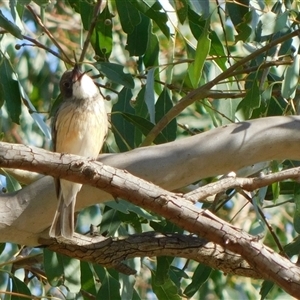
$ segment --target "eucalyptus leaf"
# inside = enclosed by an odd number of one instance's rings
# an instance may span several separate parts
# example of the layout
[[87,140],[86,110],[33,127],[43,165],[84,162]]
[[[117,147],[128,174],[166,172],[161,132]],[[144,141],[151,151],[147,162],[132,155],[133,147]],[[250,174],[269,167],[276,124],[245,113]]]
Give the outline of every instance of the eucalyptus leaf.
[[137,25],[141,24],[142,18],[140,12],[136,9],[134,5],[132,5],[129,1],[119,0],[115,0],[117,10],[118,10],[120,21],[123,29],[127,34],[131,34],[135,29]]
[[120,84],[129,89],[135,88],[134,87],[134,81],[132,75],[124,72],[124,67],[121,65],[113,63],[105,62],[101,62],[99,63],[95,63],[94,66],[110,80],[118,84]]
[[186,287],[183,294],[190,298],[191,297],[196,293],[207,280],[212,271],[212,268],[202,264],[199,264],[194,273],[192,277],[192,282]]
[[112,110],[111,119],[114,126],[113,126],[112,130],[114,134],[116,142],[118,146],[120,151],[126,151],[135,147],[135,129],[134,125],[129,122],[125,119],[122,114],[127,113],[134,114],[134,110],[130,103],[132,96],[132,91],[126,88],[123,88],[118,96],[118,102],[113,105]]
[[141,20],[139,24],[135,26],[132,32],[127,35],[127,43],[125,47],[125,49],[130,52],[128,53],[132,56],[142,56],[146,51],[148,46],[149,40],[149,34],[150,20],[147,16],[141,15],[140,18]]
[[25,283],[15,276],[11,275],[10,277],[12,290],[13,294],[12,294],[10,299],[13,300],[22,300],[25,298],[22,295],[30,296],[31,298],[33,296]]
[[117,300],[121,300],[120,293],[120,285],[116,271],[110,270],[105,270],[105,275],[101,282],[101,286],[97,294],[96,300],[97,299],[104,299]]
[[0,51],[0,71],[1,85],[3,89],[3,94],[2,92],[3,97],[2,102],[4,99],[7,109],[8,113],[11,118],[13,122],[19,124],[20,120],[21,108],[21,97],[17,80],[14,79],[15,73],[10,62],[4,54]]
[[23,37],[21,29],[16,25],[7,19],[4,15],[0,9],[0,27],[4,28],[6,30],[14,36],[19,39],[23,40]]

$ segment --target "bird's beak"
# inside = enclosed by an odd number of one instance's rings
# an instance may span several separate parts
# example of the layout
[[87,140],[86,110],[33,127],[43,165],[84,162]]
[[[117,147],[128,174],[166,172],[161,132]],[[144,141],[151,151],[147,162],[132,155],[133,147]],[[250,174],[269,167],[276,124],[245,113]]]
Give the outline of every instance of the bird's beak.
[[72,76],[73,82],[75,82],[79,80],[80,80],[84,73],[81,73],[80,69],[78,65],[79,64],[75,64],[74,68],[72,72]]

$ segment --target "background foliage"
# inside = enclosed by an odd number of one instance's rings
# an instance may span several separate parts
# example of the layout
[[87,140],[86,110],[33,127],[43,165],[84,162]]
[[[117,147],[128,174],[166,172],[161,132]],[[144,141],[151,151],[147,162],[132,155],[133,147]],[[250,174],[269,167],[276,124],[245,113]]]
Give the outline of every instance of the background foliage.
[[[49,117],[60,101],[58,83],[62,74],[74,59],[84,53],[84,69],[92,69],[106,99],[111,121],[111,131],[105,147],[106,152],[127,151],[151,142],[145,138],[153,128],[175,105],[180,108],[176,115],[155,137],[154,143],[159,144],[199,133],[228,123],[268,116],[298,114],[299,38],[294,32],[299,28],[299,2],[291,0],[279,1],[241,0],[237,1],[181,0],[118,0],[103,2],[101,12],[97,17],[94,31],[90,30],[96,4],[91,0],[47,1],[14,0],[0,2],[0,95],[2,140],[33,145],[50,149]],[[249,299],[290,297],[270,283],[227,275],[191,261],[170,257],[134,259],[128,264],[139,272],[137,277],[129,277],[101,267],[61,256],[46,250],[7,243],[0,246],[0,294],[3,299],[20,299],[21,295],[50,296],[60,299],[178,299],[185,297],[196,299]],[[271,217],[273,229],[290,256],[298,252],[297,243],[290,244],[299,232],[299,185],[285,181],[260,190],[254,196],[254,207],[247,204],[246,200],[230,195],[216,213],[222,218],[253,234],[266,233],[265,243],[276,250],[277,246],[257,212],[257,207],[263,207],[266,215]],[[151,230],[163,232],[183,232],[167,221],[125,202],[127,209],[113,203],[88,208],[80,214],[78,231],[87,232],[87,224],[98,222],[101,231],[116,236]],[[0,179],[3,186],[9,193],[22,187],[8,174]],[[296,161],[285,161],[269,164],[265,171],[274,171],[297,165]],[[180,105],[190,92],[205,85],[210,93],[198,95],[185,104]],[[32,265],[23,266],[11,260],[32,256]],[[89,33],[90,41],[86,53],[84,40]],[[209,178],[201,180],[200,184],[216,180]]]

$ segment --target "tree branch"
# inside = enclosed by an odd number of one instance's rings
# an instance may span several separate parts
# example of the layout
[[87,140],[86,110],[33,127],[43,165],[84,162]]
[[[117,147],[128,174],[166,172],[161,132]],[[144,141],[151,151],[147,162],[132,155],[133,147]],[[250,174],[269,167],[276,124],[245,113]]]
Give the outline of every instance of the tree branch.
[[[247,176],[258,171],[256,163],[277,159],[282,160],[286,158],[300,160],[299,144],[300,140],[300,117],[290,116],[288,117],[271,117],[223,126],[195,136],[156,146],[140,148],[125,153],[113,154],[102,154],[99,158],[103,163],[121,169],[125,169],[137,176],[169,190],[175,190],[205,178],[234,171],[240,176]],[[52,177],[45,177],[15,193],[0,195],[0,242],[11,242],[19,244],[36,245],[39,237],[43,231],[48,235],[48,228],[51,224],[57,203],[55,191]],[[114,200],[112,196],[102,190],[85,185],[77,196],[76,210],[80,210],[85,207],[107,201]],[[4,144],[8,147],[2,154],[7,150],[12,160],[22,157],[19,153],[24,148],[31,153],[31,149],[21,145]],[[35,148],[31,148],[39,154],[37,158],[41,160],[45,159],[50,162],[55,154]],[[243,167],[243,171],[237,171]]]
[[[50,153],[44,150],[18,145],[2,143],[0,154],[0,166],[25,169],[39,172],[85,184],[89,184],[105,191],[116,197],[124,198],[133,203],[160,215],[182,228],[217,244],[243,257],[264,278],[275,282],[293,296],[297,296],[300,288],[300,268],[264,245],[256,238],[227,223],[206,210],[199,209],[191,205],[189,201],[181,195],[172,193],[132,175],[125,170],[119,170],[95,161],[90,161],[81,157],[72,155],[62,155],[58,153]],[[51,161],[45,158],[50,155]]]
[[53,239],[40,239],[41,244],[47,245],[50,250],[75,258],[93,263],[97,263],[109,268],[118,268],[127,259],[138,257],[147,257],[168,256],[181,257],[194,260],[220,270],[227,274],[232,274],[254,278],[261,279],[261,275],[250,267],[248,263],[239,256],[233,253],[216,244],[194,236],[178,234],[164,234],[152,232],[147,232],[140,234],[132,235],[127,237],[117,238],[89,237],[75,234],[76,240],[76,245],[74,242],[62,244]]

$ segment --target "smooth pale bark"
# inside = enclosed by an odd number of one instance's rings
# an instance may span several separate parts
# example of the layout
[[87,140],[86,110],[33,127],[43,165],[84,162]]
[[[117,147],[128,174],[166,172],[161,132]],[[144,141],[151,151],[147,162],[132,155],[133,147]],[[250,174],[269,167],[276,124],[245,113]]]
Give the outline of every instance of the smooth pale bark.
[[[126,153],[105,155],[100,155],[100,160],[105,164],[127,170],[133,174],[169,190],[173,190],[185,186],[202,178],[238,170],[244,167],[263,161],[289,159],[300,160],[299,150],[300,140],[300,117],[290,116],[288,117],[270,117],[228,125],[194,136],[163,145],[141,148]],[[45,236],[52,220],[57,203],[54,188],[52,177],[45,177],[15,193],[1,196],[0,201],[0,242],[12,242],[20,244],[35,245],[43,230]],[[110,195],[92,187],[84,186],[78,196],[77,205],[77,210],[96,203],[112,200]]]

